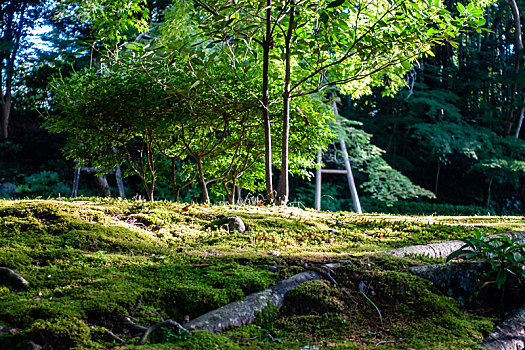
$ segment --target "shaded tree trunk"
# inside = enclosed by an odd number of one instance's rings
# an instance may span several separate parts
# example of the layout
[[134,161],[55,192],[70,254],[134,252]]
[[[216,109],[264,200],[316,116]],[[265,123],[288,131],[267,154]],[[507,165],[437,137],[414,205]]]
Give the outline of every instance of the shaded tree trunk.
[[289,199],[289,150],[290,116],[290,105],[291,99],[290,94],[291,72],[291,41],[294,25],[295,11],[294,0],[290,1],[291,11],[289,17],[289,22],[285,39],[285,76],[283,98],[282,147],[281,169],[280,184],[280,189],[278,197],[278,205],[286,205]]
[[266,23],[266,28],[265,39],[263,45],[263,62],[262,85],[262,102],[263,106],[262,109],[264,129],[265,139],[265,172],[266,194],[266,201],[269,203],[273,203],[274,199],[272,175],[272,145],[269,103],[269,54],[270,50],[273,45],[271,25],[271,16],[272,0],[267,0],[266,17],[265,21]]
[[492,186],[494,178],[495,177],[491,176],[488,183],[486,195],[485,200],[484,207],[488,209],[490,205],[491,196]]
[[202,165],[202,160],[198,157],[195,158],[196,161],[199,179],[200,184],[204,203],[209,204],[210,202],[209,194],[208,193],[206,179],[205,181]]
[[[4,35],[0,41],[11,44],[11,51],[0,50],[0,97],[2,106],[0,109],[0,131],[2,139],[8,139],[8,128],[11,108],[12,88],[13,78],[15,71],[15,62],[19,51],[21,38],[23,33],[23,29],[26,24],[25,14],[26,15],[27,2],[23,2],[19,11],[19,16],[18,20],[15,20],[15,8],[12,8],[10,13],[6,22],[6,28],[3,29]],[[5,80],[5,91],[2,87]]]

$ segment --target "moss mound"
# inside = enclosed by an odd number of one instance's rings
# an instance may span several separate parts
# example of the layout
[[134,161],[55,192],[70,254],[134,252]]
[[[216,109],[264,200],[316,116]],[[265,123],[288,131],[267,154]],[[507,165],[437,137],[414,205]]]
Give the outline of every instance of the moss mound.
[[[197,332],[187,342],[166,330],[156,332],[149,340],[150,345],[138,345],[140,333],[132,324],[148,326],[167,318],[182,322],[269,286],[278,281],[306,269],[302,265],[349,257],[349,253],[370,252],[430,240],[459,238],[479,230],[489,233],[525,228],[518,218],[474,218],[404,217],[342,213],[324,213],[277,207],[193,206],[183,210],[186,205],[166,202],[150,203],[132,201],[87,199],[71,201],[42,200],[0,201],[0,265],[13,269],[30,283],[24,291],[8,285],[0,285],[0,348],[10,349],[29,340],[52,349],[81,348],[105,348],[121,344],[110,335],[109,330],[124,340],[127,347],[150,348],[191,348],[214,342],[225,348],[284,349],[323,345],[346,348],[365,348],[385,339],[406,339],[398,346],[421,346],[427,339],[421,330],[428,332],[428,339],[441,339],[433,330],[441,330],[443,334],[440,344],[473,344],[490,323],[467,316],[451,299],[442,297],[428,285],[401,271],[408,265],[424,261],[385,257],[363,258],[338,271],[339,286],[335,287],[323,281],[303,285],[289,294],[284,310],[267,314],[266,321],[226,332],[229,338]],[[233,232],[209,224],[230,215],[239,215],[247,225],[245,233]],[[359,293],[359,284],[363,280],[367,289],[367,295],[382,312],[383,326],[373,305]]]

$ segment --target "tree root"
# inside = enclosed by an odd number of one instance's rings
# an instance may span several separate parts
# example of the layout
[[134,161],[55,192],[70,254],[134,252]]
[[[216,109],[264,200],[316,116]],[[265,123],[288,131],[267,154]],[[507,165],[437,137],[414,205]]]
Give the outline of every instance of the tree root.
[[152,325],[144,332],[140,342],[143,343],[145,342],[150,334],[150,333],[159,328],[166,327],[175,327],[181,330],[187,331],[184,327],[177,322],[172,320],[168,320]]
[[303,283],[310,281],[320,280],[321,276],[317,272],[311,271],[307,271],[295,275],[285,280],[278,282],[273,286],[260,292],[255,293],[248,295],[243,301],[236,301],[209,312],[183,325],[188,331],[195,330],[206,330],[214,333],[218,333],[227,328],[236,327],[254,322],[256,313],[264,309],[270,302],[278,307],[282,306],[284,298],[287,292]]
[[523,304],[509,317],[496,327],[493,332],[488,335],[484,340],[482,346],[489,349],[506,350],[525,349],[525,304]]
[[16,288],[21,288],[19,289],[25,288],[29,286],[29,283],[21,276],[16,273],[12,270],[6,267],[0,267],[0,282],[3,282],[11,285]]
[[126,344],[126,341],[121,338],[108,329],[105,329],[105,333],[109,336],[108,337],[122,344]]
[[[461,248],[464,244],[461,240],[452,240],[450,241],[424,244],[405,247],[394,249],[387,251],[381,252],[381,254],[388,254],[399,257],[405,257],[413,255],[421,255],[430,258],[445,258],[453,252]],[[518,238],[521,241],[517,242],[521,244],[525,243],[525,231],[512,231],[500,234],[504,235],[512,239]],[[495,237],[499,235],[492,235],[491,237]]]

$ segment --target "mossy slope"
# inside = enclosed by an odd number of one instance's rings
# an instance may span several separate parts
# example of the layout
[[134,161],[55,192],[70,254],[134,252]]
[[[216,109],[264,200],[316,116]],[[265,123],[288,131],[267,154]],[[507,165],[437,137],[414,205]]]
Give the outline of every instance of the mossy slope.
[[[113,200],[51,201],[0,201],[0,265],[11,268],[28,280],[30,288],[20,291],[0,286],[0,325],[10,329],[10,333],[0,336],[0,348],[11,348],[27,339],[54,349],[79,348],[104,348],[117,343],[108,336],[107,328],[131,344],[138,342],[125,318],[131,316],[136,322],[147,326],[167,317],[181,322],[262,289],[294,273],[304,270],[303,263],[337,258],[355,253],[379,250],[433,240],[451,239],[473,234],[477,230],[491,233],[523,228],[519,218],[474,218],[404,217],[304,211],[292,208],[264,207],[192,206],[185,210],[183,205],[163,202],[153,203]],[[406,260],[387,263],[369,260],[369,275],[352,275],[352,267],[344,269],[339,290],[324,285],[321,302],[327,305],[313,313],[287,310],[279,317],[277,334],[285,344],[265,341],[263,328],[252,326],[228,332],[231,339],[196,333],[193,340],[174,343],[180,336],[168,330],[158,331],[147,348],[198,348],[207,341],[223,342],[222,348],[262,348],[285,347],[301,348],[301,344],[329,344],[324,339],[332,339],[335,347],[367,346],[381,337],[366,342],[368,335],[360,333],[368,323],[370,332],[378,333],[376,310],[368,303],[359,303],[362,307],[354,307],[346,301],[360,297],[355,295],[357,279],[374,279],[389,301],[383,305],[383,295],[377,294],[384,313],[390,334],[407,340],[405,344],[421,344],[426,338],[409,335],[424,324],[430,324],[421,332],[436,329],[435,322],[442,322],[445,330],[464,329],[459,335],[444,336],[443,344],[467,337],[474,340],[487,326],[485,322],[469,321],[450,299],[441,299],[428,285],[409,279],[414,277],[398,272]],[[410,307],[410,303],[441,304],[435,316],[412,310],[418,319],[406,327],[396,326],[395,315]],[[244,233],[229,232],[212,224],[227,215],[240,215],[249,229]],[[397,293],[398,278],[426,293],[413,300]],[[327,332],[344,319],[346,324],[343,337],[330,336]],[[303,329],[311,321],[319,326],[309,339]],[[362,325],[357,333],[349,329],[357,322]],[[298,301],[300,290],[293,294]],[[395,309],[385,306],[398,303]]]

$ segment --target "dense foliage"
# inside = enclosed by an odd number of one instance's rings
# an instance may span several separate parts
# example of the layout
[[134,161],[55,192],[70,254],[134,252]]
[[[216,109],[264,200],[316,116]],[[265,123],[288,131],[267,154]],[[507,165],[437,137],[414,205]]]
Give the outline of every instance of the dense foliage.
[[[111,172],[117,164],[123,168],[128,194],[188,201],[275,200],[312,206],[314,189],[311,183],[318,148],[323,149],[325,167],[342,168],[341,156],[330,142],[344,137],[365,211],[420,211],[438,204],[479,206],[468,212],[517,214],[524,211],[524,147],[520,131],[523,118],[523,97],[519,13],[513,10],[514,1],[433,2],[421,7],[422,1],[389,1],[376,8],[363,7],[360,1],[288,1],[268,7],[262,3],[198,1],[194,3],[161,1],[99,2],[93,7],[83,1],[49,1],[6,2],[2,9],[3,21],[13,20],[1,33],[9,40],[20,26],[19,50],[2,66],[14,93],[9,115],[3,125],[10,128],[9,138],[1,143],[0,197],[69,195],[74,164],[93,167],[100,173]],[[323,208],[334,210],[351,208],[343,176],[329,175],[323,178]],[[31,26],[27,16],[36,16],[54,30],[46,34],[50,47],[31,50]],[[35,107],[45,117],[48,130],[64,134],[54,136],[40,130]],[[66,137],[65,162],[56,153]],[[11,57],[15,45],[2,47],[3,57]],[[82,179],[81,193],[96,194]],[[27,152],[45,150],[43,156],[27,156]],[[31,70],[22,64],[25,58],[35,63]],[[338,101],[339,113],[332,114],[333,101]]]

